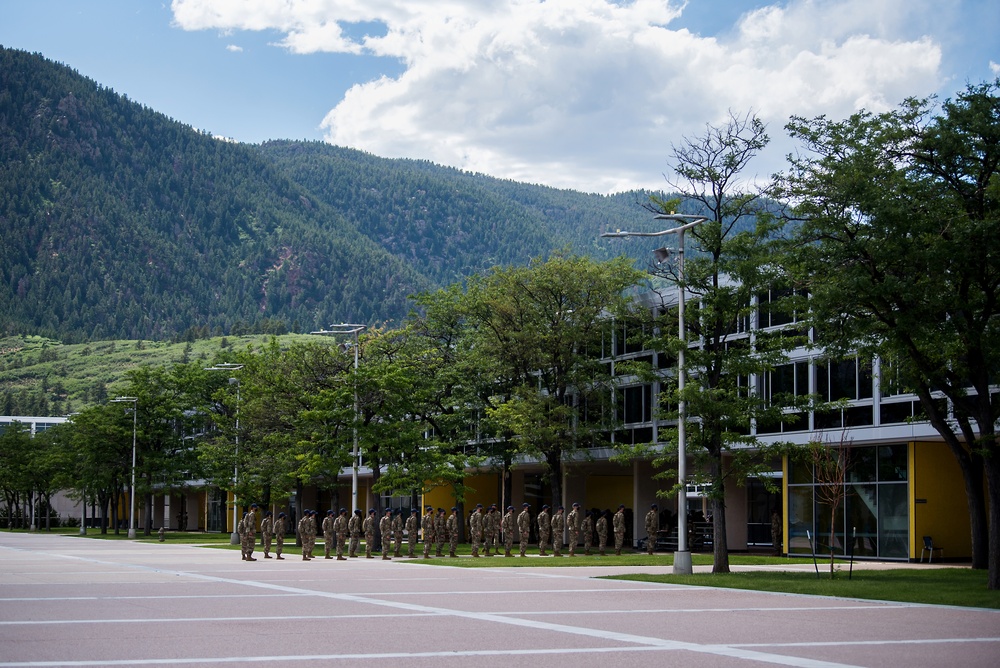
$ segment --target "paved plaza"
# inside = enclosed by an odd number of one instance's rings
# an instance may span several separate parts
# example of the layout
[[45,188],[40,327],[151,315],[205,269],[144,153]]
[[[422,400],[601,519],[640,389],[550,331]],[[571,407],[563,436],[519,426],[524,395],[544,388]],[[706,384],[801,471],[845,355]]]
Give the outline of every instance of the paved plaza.
[[575,668],[645,666],[721,667],[786,666],[1000,666],[1000,611],[864,601],[594,579],[595,575],[626,571],[653,572],[652,568],[454,568],[428,565],[416,560],[303,561],[296,554],[283,561],[241,562],[236,552],[183,545],[82,539],[78,537],[0,532],[0,666],[214,666],[225,664],[442,667],[535,666]]

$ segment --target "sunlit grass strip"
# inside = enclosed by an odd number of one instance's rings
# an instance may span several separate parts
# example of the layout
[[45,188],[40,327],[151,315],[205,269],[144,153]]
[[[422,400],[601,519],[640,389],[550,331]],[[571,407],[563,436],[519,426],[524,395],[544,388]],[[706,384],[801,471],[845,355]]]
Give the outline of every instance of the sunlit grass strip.
[[752,571],[723,574],[696,574],[683,576],[642,574],[606,576],[613,579],[671,584],[679,584],[797,594],[817,595],[900,602],[1000,609],[1000,591],[991,591],[986,588],[987,572],[960,568],[931,569],[907,568],[888,570],[855,570],[851,578],[842,570],[831,580],[827,571],[817,578],[815,573],[780,571]]

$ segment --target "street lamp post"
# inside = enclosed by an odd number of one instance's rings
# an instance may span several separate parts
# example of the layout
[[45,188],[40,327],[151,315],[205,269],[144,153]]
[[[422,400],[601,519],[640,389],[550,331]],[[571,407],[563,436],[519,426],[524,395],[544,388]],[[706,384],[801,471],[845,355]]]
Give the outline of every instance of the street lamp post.
[[[235,436],[235,449],[234,464],[233,487],[233,530],[231,534],[231,544],[234,545],[240,544],[240,537],[237,530],[238,522],[237,485],[238,487],[238,467],[239,445],[240,423],[241,389],[239,379],[232,376],[229,380],[230,384],[235,384],[237,389],[237,394]],[[208,371],[228,371],[230,372],[242,370],[244,365],[232,363],[220,363],[204,369]]]
[[137,431],[137,397],[132,397],[120,396],[110,400],[111,403],[133,403],[133,439],[132,448],[131,481],[130,520],[128,532],[128,538],[132,539],[136,538],[136,453]]
[[[678,547],[674,555],[673,570],[674,574],[691,574],[693,571],[690,551],[688,545],[686,451],[686,403],[684,399],[686,334],[684,315],[685,302],[684,249],[684,232],[710,219],[703,216],[670,213],[656,216],[656,220],[668,220],[680,223],[678,227],[650,233],[616,231],[602,234],[601,237],[618,238],[637,236],[652,237],[677,234],[678,240],[678,261],[677,265],[678,281],[678,335],[681,343],[678,354],[678,482],[680,489],[680,500],[678,504]],[[661,248],[654,251],[658,264],[664,262],[670,254],[666,249]]]
[[[366,325],[346,323],[342,323],[335,325],[331,325],[331,330],[322,330],[311,332],[311,334],[324,335],[353,335],[354,341],[354,372],[355,376],[354,395],[354,402],[355,420],[357,420],[359,409],[356,377],[359,366],[359,333],[366,329]],[[352,461],[352,514],[358,507],[358,493],[359,447],[357,426],[355,425],[353,432]]]

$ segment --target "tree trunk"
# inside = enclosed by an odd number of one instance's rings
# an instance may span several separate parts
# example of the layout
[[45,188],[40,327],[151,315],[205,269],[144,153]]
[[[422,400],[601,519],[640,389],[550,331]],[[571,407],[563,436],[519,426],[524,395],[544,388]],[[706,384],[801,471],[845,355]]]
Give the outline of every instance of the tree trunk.
[[[712,466],[712,475],[713,487],[711,495],[711,504],[713,515],[713,573],[730,573],[730,566],[728,556],[728,547],[725,494],[725,482],[721,452],[721,448],[717,454],[713,454]],[[686,489],[680,492],[685,495],[685,513],[686,511]]]

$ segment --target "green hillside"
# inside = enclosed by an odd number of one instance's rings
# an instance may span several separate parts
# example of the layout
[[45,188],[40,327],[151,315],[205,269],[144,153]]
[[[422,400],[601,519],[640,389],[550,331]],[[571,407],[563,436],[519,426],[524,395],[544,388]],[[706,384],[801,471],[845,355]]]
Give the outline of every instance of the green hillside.
[[[11,336],[0,338],[0,415],[60,416],[77,411],[120,394],[124,385],[124,372],[142,365],[161,366],[203,360],[210,363],[221,351],[261,347],[273,337],[266,335],[245,335],[202,339],[184,342],[172,342],[111,340],[69,344],[39,336]],[[306,335],[286,334],[277,337],[282,346],[297,341],[316,341],[319,337]]]
[[495,264],[518,264],[561,247],[602,258],[626,249],[624,244],[603,244],[597,237],[604,229],[636,227],[650,218],[637,203],[647,198],[642,192],[609,197],[514,183],[416,161],[389,160],[317,143],[274,142],[259,146],[222,141],[174,121],[37,54],[0,48],[0,311],[0,335],[33,334],[68,342],[126,339],[168,340],[193,329],[217,335],[256,330],[261,321],[279,321],[291,331],[308,331],[336,321],[397,322],[409,309],[408,295],[456,281]]

